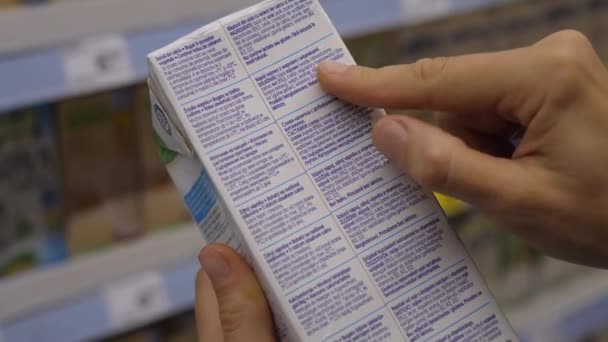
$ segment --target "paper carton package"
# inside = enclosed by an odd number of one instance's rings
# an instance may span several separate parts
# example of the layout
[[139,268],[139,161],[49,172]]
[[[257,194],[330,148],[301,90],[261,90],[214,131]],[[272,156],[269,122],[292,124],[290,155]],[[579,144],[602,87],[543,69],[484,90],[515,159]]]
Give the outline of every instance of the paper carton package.
[[390,164],[371,143],[371,118],[385,115],[382,110],[358,107],[341,101],[323,92],[316,78],[316,66],[325,59],[351,64],[355,63],[318,1],[312,0],[267,1],[216,21],[148,55],[152,93],[153,125],[162,142],[169,171],[206,240],[227,243],[246,255],[266,291],[282,341],[440,341],[457,340],[514,341],[518,340],[455,233],[450,228],[434,197]]

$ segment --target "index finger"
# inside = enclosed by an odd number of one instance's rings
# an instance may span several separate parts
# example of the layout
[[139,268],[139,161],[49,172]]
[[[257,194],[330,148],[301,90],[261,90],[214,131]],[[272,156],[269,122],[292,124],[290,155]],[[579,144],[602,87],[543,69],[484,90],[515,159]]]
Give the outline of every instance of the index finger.
[[470,113],[494,113],[503,112],[507,114],[514,109],[509,106],[529,94],[531,66],[533,62],[525,48],[502,52],[438,58],[421,60],[413,64],[389,66],[377,69],[355,66],[345,66],[330,62],[320,63],[318,71],[318,77],[323,88],[330,93],[351,103],[370,107],[405,108]]

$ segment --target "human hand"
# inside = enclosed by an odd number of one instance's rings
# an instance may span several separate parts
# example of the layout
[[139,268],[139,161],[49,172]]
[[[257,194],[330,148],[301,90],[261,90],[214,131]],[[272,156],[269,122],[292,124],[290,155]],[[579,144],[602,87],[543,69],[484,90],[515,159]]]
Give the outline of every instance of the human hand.
[[243,258],[228,246],[214,244],[208,246],[201,251],[199,259],[203,268],[197,273],[196,286],[196,317],[199,342],[242,342],[255,341],[266,342],[275,341],[272,317],[263,291],[253,271]]
[[[319,66],[319,79],[325,90],[349,102],[370,107],[425,109],[442,112],[437,117],[438,128],[413,118],[402,116],[389,116],[376,123],[373,133],[375,145],[397,166],[423,185],[436,191],[464,199],[478,207],[499,223],[548,254],[565,260],[601,267],[608,267],[608,141],[608,72],[585,37],[576,31],[564,31],[552,35],[529,47],[502,52],[422,60],[414,64],[372,69],[325,62]],[[515,149],[508,139],[521,128],[525,134]]]

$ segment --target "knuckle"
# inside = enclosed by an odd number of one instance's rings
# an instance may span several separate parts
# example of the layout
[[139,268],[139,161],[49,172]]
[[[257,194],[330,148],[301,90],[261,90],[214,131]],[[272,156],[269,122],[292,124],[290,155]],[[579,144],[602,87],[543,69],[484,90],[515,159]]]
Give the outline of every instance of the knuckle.
[[421,59],[414,63],[411,70],[414,77],[422,81],[429,82],[434,81],[440,77],[445,69],[450,59],[447,57],[438,57],[436,58],[425,58]]
[[435,58],[426,58],[416,61],[410,70],[412,78],[421,81],[421,86],[427,88],[426,94],[423,103],[426,103],[430,107],[434,107],[435,100],[434,96],[437,92],[437,87],[441,84],[441,80],[447,67],[451,60],[451,57],[439,57]]
[[245,314],[243,308],[242,300],[235,300],[235,298],[225,298],[220,300],[220,320],[222,324],[222,328],[225,333],[229,334],[237,332],[241,326],[243,322],[243,318]]
[[425,152],[420,163],[414,167],[413,175],[423,187],[439,189],[445,186],[448,180],[450,158],[445,149],[432,146]]
[[350,68],[348,72],[350,72],[349,79],[360,84],[360,85],[367,86],[371,84],[376,85],[381,82],[378,71],[373,69],[369,69],[365,67],[354,67]]
[[574,76],[578,76],[583,69],[585,65],[581,57],[580,50],[578,50],[569,46],[564,46],[551,50],[549,58],[549,64],[553,71],[553,72],[557,72],[561,71],[568,72],[568,75]]
[[572,100],[576,98],[578,93],[581,91],[582,79],[581,71],[574,66],[570,65],[562,65],[555,69],[553,74],[549,83],[549,99],[560,103],[566,100]]
[[371,98],[381,98],[385,95],[386,89],[385,85],[386,81],[383,76],[388,70],[389,72],[389,67],[381,67],[383,68],[376,69],[358,68],[357,71],[356,79],[359,80],[361,86],[360,88],[362,92],[360,95]]
[[574,99],[582,89],[588,77],[589,60],[593,50],[591,44],[583,34],[576,31],[569,30],[560,32],[555,35],[556,44],[547,51],[546,64],[548,68],[547,72],[549,76],[549,85],[553,99],[561,102]]
[[554,38],[558,44],[569,47],[581,49],[587,49],[592,47],[591,43],[587,36],[581,32],[576,30],[563,30],[554,34]]
[[350,74],[348,78],[351,83],[350,91],[356,93],[356,97],[359,99],[366,99],[373,102],[384,97],[386,90],[385,83],[387,82],[383,76],[386,67],[378,69],[374,69],[363,67],[350,68]]

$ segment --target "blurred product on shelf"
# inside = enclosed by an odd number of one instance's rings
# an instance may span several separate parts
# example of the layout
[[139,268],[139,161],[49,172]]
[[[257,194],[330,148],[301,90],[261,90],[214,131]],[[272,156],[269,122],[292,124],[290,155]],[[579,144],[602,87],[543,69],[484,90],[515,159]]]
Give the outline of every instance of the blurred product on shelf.
[[409,63],[425,57],[447,56],[515,48],[529,45],[556,31],[563,29],[575,29],[584,33],[590,38],[601,57],[608,59],[608,42],[605,37],[608,32],[608,0],[557,0],[553,1],[539,0],[528,0],[494,8],[446,18],[399,30],[397,41],[401,63]]
[[139,85],[135,86],[134,90],[135,96],[134,103],[136,118],[136,122],[138,139],[139,153],[143,170],[142,175],[144,185],[152,187],[169,183],[170,179],[165,167],[159,158],[157,146],[155,142],[154,131],[152,125],[149,92],[148,85],[144,83]]
[[169,320],[160,325],[160,336],[159,340],[169,342],[188,342],[197,340],[197,336],[195,316],[193,312],[188,312]]
[[115,242],[177,225],[191,220],[180,194],[173,185],[161,160],[152,127],[147,84],[62,101],[54,105],[43,106],[0,116],[0,159],[3,165],[0,172],[0,276],[40,265],[65,259],[67,254],[74,257],[87,252],[111,246]]
[[166,169],[159,156],[159,148],[156,143],[156,139],[152,126],[149,93],[149,87],[145,84],[141,84],[135,87],[135,107],[139,154],[141,165],[143,188],[141,195],[142,215],[142,225],[147,232],[165,228],[186,221],[190,219],[189,213],[184,204],[181,196],[176,188],[171,182]]
[[584,272],[589,272],[588,268],[555,260],[544,256],[524,242],[507,231],[499,228],[485,216],[471,209],[468,214],[459,217],[458,222],[454,226],[498,301],[506,309],[523,303],[544,290],[558,285]]
[[137,141],[132,103],[132,94],[127,88],[115,91],[63,101],[57,105],[64,181],[67,209],[67,237],[70,254],[75,255],[110,244],[114,240],[132,237],[141,232],[141,226],[137,192],[141,190],[137,158]]
[[43,4],[49,1],[47,0],[0,0],[0,11],[7,8],[11,8],[26,5],[39,4]]
[[118,337],[112,338],[105,341],[112,342],[161,342],[158,338],[157,332],[152,328],[147,328],[149,329],[144,329],[134,332]]
[[189,342],[197,340],[196,324],[193,312],[186,312],[157,323],[151,326],[145,327],[136,331],[120,336],[107,339],[106,342]]
[[466,213],[469,209],[468,205],[462,201],[439,193],[434,193],[437,200],[446,214],[450,218],[454,218]]
[[600,331],[595,332],[589,335],[582,339],[582,341],[587,342],[608,342],[608,326]]
[[80,210],[69,215],[67,219],[67,241],[70,257],[76,257],[84,253],[93,251],[110,246],[115,241],[136,236],[140,231],[141,224],[139,215],[138,198],[136,194],[126,194],[105,199],[98,205]]
[[357,64],[369,67],[380,67],[397,63],[399,59],[399,51],[398,47],[395,43],[397,39],[397,33],[393,31],[377,33],[358,38],[346,39],[345,43],[353,56]]
[[0,276],[14,273],[38,266],[63,260],[66,256],[62,216],[63,206],[52,116],[49,107],[41,106],[0,116],[0,270]]
[[2,10],[6,8],[13,7],[17,6],[21,4],[21,1],[19,0],[0,0],[0,10]]
[[161,229],[166,229],[181,223],[192,220],[189,213],[185,207],[183,199],[172,183],[166,183],[153,187],[147,188],[141,193],[142,201],[142,215],[143,226],[146,231],[150,232]]

